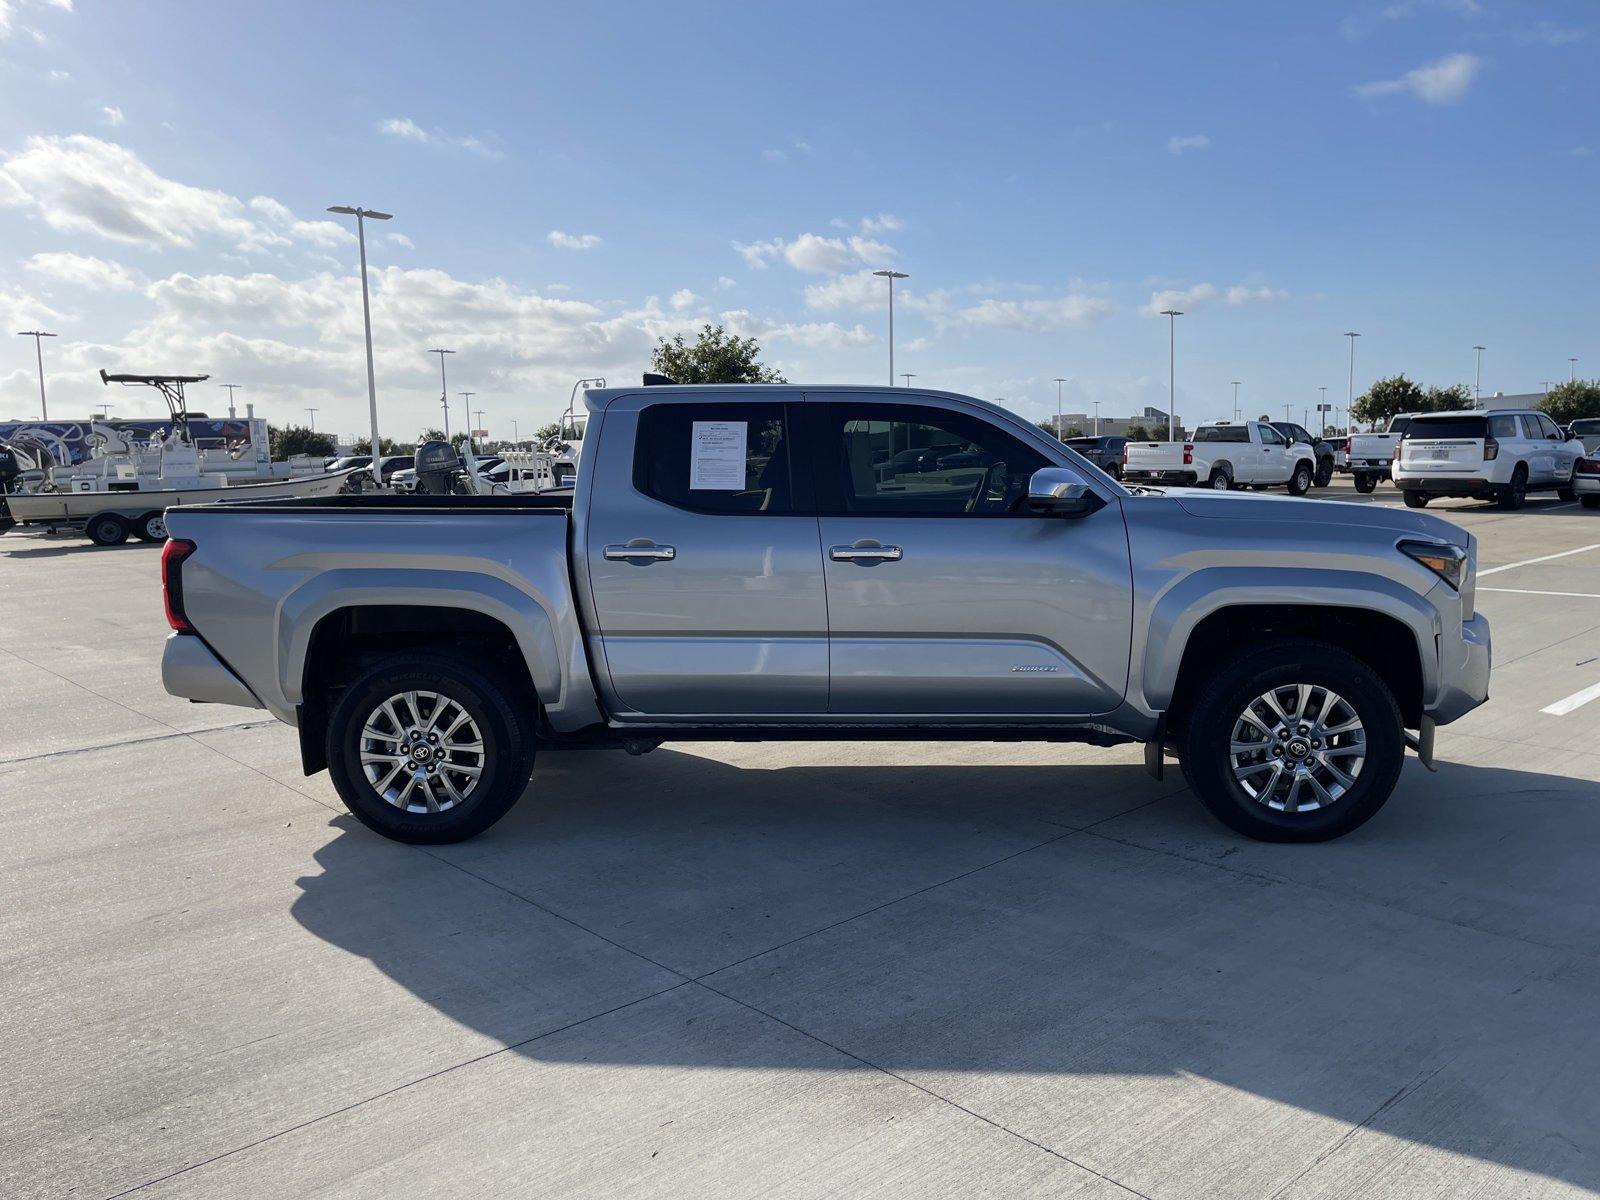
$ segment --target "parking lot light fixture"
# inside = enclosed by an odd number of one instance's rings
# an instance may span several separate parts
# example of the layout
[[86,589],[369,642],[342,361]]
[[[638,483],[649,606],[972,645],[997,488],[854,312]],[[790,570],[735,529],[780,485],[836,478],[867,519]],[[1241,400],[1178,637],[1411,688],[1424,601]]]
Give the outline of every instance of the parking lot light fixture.
[[1098,426],[1100,417],[1099,415],[1100,401],[1096,399],[1093,403],[1094,409],[1094,414],[1093,418],[1094,422],[1093,430],[1095,437],[1099,436]]
[[1575,382],[1575,366],[1577,359],[1576,357],[1569,357],[1569,382]]
[[1486,347],[1479,345],[1473,346],[1476,356],[1474,396],[1474,408],[1481,408],[1481,370],[1482,354]]
[[369,219],[386,221],[392,219],[392,214],[353,206],[331,206],[326,210],[332,213],[355,216],[357,223],[363,307],[364,332],[368,381],[371,452],[374,462],[378,460],[380,442],[376,404],[374,359],[372,342],[368,280],[364,236],[364,220]]
[[1347,413],[1353,408],[1353,385],[1355,350],[1355,339],[1361,336],[1357,331],[1347,331],[1344,336],[1350,339],[1349,362],[1349,380],[1347,396]]
[[443,412],[443,426],[444,439],[447,443],[450,439],[449,426],[449,411],[445,364],[445,356],[456,352],[450,349],[434,348],[427,352],[439,355],[441,374],[441,404]]
[[909,278],[908,274],[890,269],[872,271],[873,276],[886,278],[888,285],[888,324],[889,384],[892,388],[895,375],[894,366],[894,323],[893,286],[895,280]]
[[1169,318],[1169,406],[1167,440],[1174,440],[1175,386],[1175,318],[1184,314],[1181,310],[1169,309],[1160,313]]
[[917,376],[915,373],[901,373],[901,377],[905,382],[905,387],[909,388],[911,385],[910,381]]
[[1241,385],[1241,381],[1235,380],[1230,382],[1234,390],[1233,401],[1233,418],[1235,422],[1239,422],[1240,416],[1239,395],[1238,390]]
[[315,413],[320,410],[316,407],[308,407],[304,410],[308,413],[309,421],[309,428],[311,432],[315,432]]
[[41,409],[41,420],[48,421],[48,414],[46,402],[44,374],[42,364],[42,338],[51,338],[59,336],[54,333],[36,330],[34,331],[20,331],[16,336],[30,336],[35,339]]
[[1066,379],[1062,377],[1058,377],[1053,380],[1057,385],[1057,409],[1055,430],[1058,440],[1062,439],[1063,418],[1062,403],[1062,386]]

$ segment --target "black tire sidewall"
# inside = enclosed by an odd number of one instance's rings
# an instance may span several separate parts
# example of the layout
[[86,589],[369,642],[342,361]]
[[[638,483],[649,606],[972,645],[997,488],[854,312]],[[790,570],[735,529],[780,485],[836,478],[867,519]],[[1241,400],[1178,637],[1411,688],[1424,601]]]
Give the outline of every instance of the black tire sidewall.
[[1527,472],[1520,463],[1514,470],[1512,480],[1500,494],[1498,501],[1500,507],[1510,510],[1521,509],[1526,498]]
[[[141,540],[150,542],[165,541],[167,537],[164,527],[164,513],[159,510],[141,515],[133,524],[132,533]],[[149,531],[148,526],[152,520],[159,520],[163,522],[163,531],[158,535]]]
[[1402,494],[1407,507],[1416,508],[1423,508],[1427,506],[1429,499],[1427,494],[1414,490],[1404,490]]
[[1357,492],[1364,494],[1369,494],[1376,490],[1377,478],[1367,473],[1356,473],[1354,477],[1354,485]]
[[[99,514],[89,520],[85,528],[85,533],[94,544],[105,547],[120,545],[126,541],[131,530],[128,522],[123,518],[114,514]],[[98,536],[102,530],[112,531],[110,537]]]
[[[394,656],[365,670],[344,690],[328,720],[326,749],[330,775],[343,802],[361,822],[387,838],[413,844],[441,844],[470,839],[493,825],[513,806],[526,787],[535,754],[527,723],[519,718],[509,688],[457,656],[426,652]],[[366,780],[359,761],[360,730],[367,715],[383,700],[410,689],[437,692],[462,705],[477,724],[484,738],[484,772],[476,789],[466,802],[442,813],[404,813],[381,798]]]
[[1312,473],[1309,467],[1302,463],[1295,468],[1288,485],[1288,490],[1291,495],[1298,496],[1304,495],[1309,491],[1312,481]]
[[[1368,821],[1390,797],[1403,765],[1405,745],[1399,710],[1391,693],[1370,667],[1342,650],[1322,643],[1284,640],[1267,643],[1217,673],[1197,696],[1182,738],[1182,765],[1191,788],[1208,810],[1231,829],[1253,839],[1274,842],[1320,842],[1343,836]],[[1309,683],[1330,687],[1354,707],[1366,730],[1368,753],[1356,785],[1333,805],[1310,812],[1289,814],[1273,811],[1248,796],[1233,778],[1228,750],[1233,724],[1247,703],[1274,685]]]
[[1231,477],[1227,471],[1219,468],[1212,471],[1211,475],[1208,480],[1208,485],[1211,489],[1224,491],[1231,490]]

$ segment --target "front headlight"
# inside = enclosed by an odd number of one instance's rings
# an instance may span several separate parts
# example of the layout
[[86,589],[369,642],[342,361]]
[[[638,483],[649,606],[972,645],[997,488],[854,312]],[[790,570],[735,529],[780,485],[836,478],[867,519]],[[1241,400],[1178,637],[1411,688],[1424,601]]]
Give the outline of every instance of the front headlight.
[[1465,550],[1452,544],[1406,540],[1396,544],[1399,550],[1443,579],[1459,592],[1462,588],[1467,570],[1468,555]]

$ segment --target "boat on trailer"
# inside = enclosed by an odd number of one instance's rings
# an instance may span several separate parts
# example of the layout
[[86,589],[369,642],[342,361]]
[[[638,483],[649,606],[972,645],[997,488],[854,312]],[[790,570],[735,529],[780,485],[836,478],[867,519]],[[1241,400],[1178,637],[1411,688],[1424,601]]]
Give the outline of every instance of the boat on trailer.
[[350,471],[297,473],[292,465],[285,476],[277,471],[285,465],[259,459],[254,469],[236,467],[237,457],[217,463],[214,451],[201,451],[190,432],[184,386],[206,380],[208,376],[110,374],[100,371],[103,383],[155,388],[166,400],[172,420],[168,432],[141,448],[108,423],[94,425],[97,448],[89,462],[48,470],[43,480],[24,478],[21,489],[0,494],[0,533],[19,524],[81,531],[99,546],[119,545],[131,535],[145,541],[166,540],[165,510],[176,505],[257,499],[316,498],[335,494],[345,485]]

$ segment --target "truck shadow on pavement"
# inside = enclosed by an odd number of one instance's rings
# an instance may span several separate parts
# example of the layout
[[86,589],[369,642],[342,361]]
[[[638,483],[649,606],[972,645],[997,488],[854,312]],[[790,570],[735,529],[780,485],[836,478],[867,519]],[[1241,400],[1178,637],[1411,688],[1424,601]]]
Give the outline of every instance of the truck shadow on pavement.
[[1318,1187],[1375,1195],[1429,1175],[1436,1191],[1479,1187],[1489,1166],[1503,1194],[1530,1194],[1504,1168],[1586,1188],[1600,1188],[1600,784],[1530,772],[1446,763],[1432,776],[1411,760],[1388,808],[1354,836],[1317,847],[1245,843],[1214,823],[1171,774],[1159,785],[1132,764],[1008,765],[1008,747],[969,747],[959,763],[881,766],[858,747],[859,765],[812,766],[836,751],[760,746],[733,749],[738,765],[668,748],[643,759],[579,752],[544,755],[523,803],[491,833],[464,845],[421,850],[389,844],[341,816],[292,912],[313,935],[365,959],[430,1006],[538,1063],[739,1070],[882,1069],[1135,1187],[1157,1140],[1168,1194],[1193,1194],[1226,1178],[1233,1194],[1265,1194],[1315,1164]]

